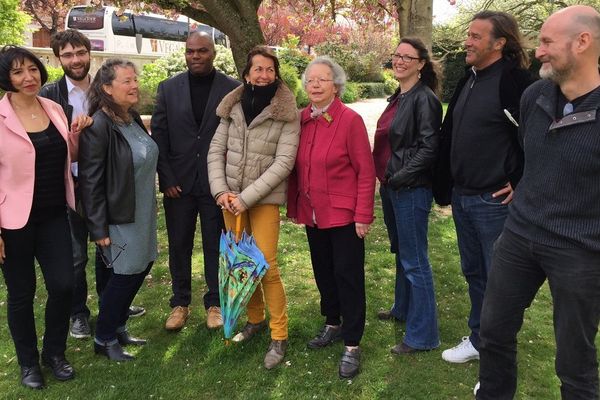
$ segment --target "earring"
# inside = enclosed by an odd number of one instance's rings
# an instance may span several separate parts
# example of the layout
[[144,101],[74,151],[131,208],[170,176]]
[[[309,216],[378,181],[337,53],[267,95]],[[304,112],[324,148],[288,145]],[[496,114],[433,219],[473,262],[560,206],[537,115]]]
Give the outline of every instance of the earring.
[[421,79],[421,73],[419,70],[418,79]]

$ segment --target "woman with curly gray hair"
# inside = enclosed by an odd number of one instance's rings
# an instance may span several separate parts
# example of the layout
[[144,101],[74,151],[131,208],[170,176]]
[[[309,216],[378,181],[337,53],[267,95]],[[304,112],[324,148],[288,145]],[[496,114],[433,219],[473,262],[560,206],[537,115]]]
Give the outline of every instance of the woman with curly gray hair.
[[112,268],[112,273],[101,295],[94,346],[95,352],[116,361],[127,361],[134,358],[122,349],[121,345],[143,345],[147,341],[129,336],[126,325],[130,305],[157,256],[155,177],[158,155],[158,147],[148,134],[138,114],[133,109],[139,99],[137,74],[134,66],[131,62],[119,59],[109,59],[99,69],[91,85],[88,96],[93,125],[85,131],[80,141],[79,180],[83,206],[91,239],[97,244],[107,268]]

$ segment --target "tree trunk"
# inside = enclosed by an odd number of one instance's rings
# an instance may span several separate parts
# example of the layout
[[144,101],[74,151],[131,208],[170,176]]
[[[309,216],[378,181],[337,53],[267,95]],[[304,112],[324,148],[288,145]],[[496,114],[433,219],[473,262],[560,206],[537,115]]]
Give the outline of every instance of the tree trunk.
[[[265,43],[258,19],[257,12],[259,6],[262,0],[248,0],[243,2],[232,0],[201,0],[202,8],[196,8],[189,5],[179,9],[182,13],[197,21],[205,23],[214,27],[226,34],[229,37],[234,60],[241,78],[241,73],[245,66],[247,54],[254,46]],[[172,8],[176,4],[171,4]]]
[[433,1],[434,0],[395,0],[396,4],[399,24],[399,31],[400,37],[412,36],[420,38],[431,52],[432,35]]

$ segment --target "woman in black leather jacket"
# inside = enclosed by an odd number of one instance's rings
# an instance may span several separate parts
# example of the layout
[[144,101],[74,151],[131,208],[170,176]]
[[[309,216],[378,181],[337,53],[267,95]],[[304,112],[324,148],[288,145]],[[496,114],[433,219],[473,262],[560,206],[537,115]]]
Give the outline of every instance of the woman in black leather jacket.
[[126,361],[134,358],[122,349],[121,345],[143,345],[147,341],[129,336],[126,325],[130,305],[157,256],[155,174],[158,157],[158,147],[148,134],[139,116],[132,108],[138,102],[139,94],[136,69],[130,61],[111,59],[106,61],[98,71],[91,85],[88,96],[90,113],[95,123],[85,131],[85,139],[80,140],[79,181],[83,206],[90,236],[102,253],[102,258],[107,268],[112,268],[112,273],[101,295],[95,338],[95,352],[117,361]]
[[427,233],[428,229],[428,218],[432,202],[432,168],[437,154],[442,113],[441,103],[434,92],[438,90],[440,77],[422,41],[415,38],[403,38],[392,56],[393,72],[401,84],[378,122],[373,155],[381,185],[380,190],[384,212],[384,217],[391,243],[392,251],[396,253],[396,269],[395,302],[389,311],[385,310],[378,313],[380,319],[395,319],[406,322],[406,333],[402,341],[391,349],[394,354],[404,354],[433,349],[439,346],[439,335],[432,272],[428,257]]

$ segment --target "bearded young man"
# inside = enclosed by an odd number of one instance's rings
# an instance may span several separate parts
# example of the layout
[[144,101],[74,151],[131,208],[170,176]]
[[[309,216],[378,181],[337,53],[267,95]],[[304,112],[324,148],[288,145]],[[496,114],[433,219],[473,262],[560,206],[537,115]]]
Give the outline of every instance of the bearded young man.
[[[77,30],[69,29],[56,33],[51,40],[51,48],[58,59],[64,72],[64,76],[55,82],[49,83],[41,89],[40,96],[48,98],[60,104],[66,114],[69,125],[78,115],[88,115],[87,91],[90,85],[91,79],[89,74],[91,59],[90,51],[91,47],[89,39]],[[86,304],[88,292],[85,268],[87,263],[88,230],[84,219],[74,210],[68,208],[68,216],[71,233],[73,252],[74,274],[74,287],[71,314],[71,322],[70,335],[75,338],[88,338],[92,335],[89,323],[90,311]],[[96,261],[96,289],[99,296],[111,275],[111,269],[107,268],[97,252]],[[78,166],[75,161],[70,168],[74,178],[76,199],[79,205],[79,191],[77,186]],[[146,312],[142,307],[131,306],[129,316],[138,316]]]

